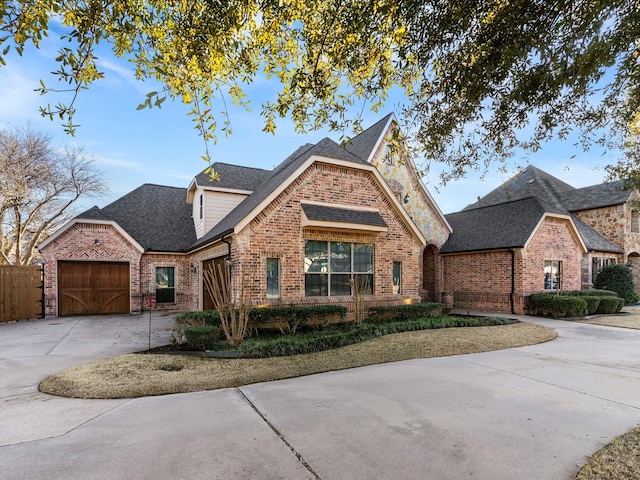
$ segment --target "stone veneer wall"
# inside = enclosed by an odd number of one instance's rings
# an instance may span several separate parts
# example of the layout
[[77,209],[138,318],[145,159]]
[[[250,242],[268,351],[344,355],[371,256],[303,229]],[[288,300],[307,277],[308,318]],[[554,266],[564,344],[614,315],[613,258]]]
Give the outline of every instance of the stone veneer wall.
[[[436,245],[439,249],[446,241],[450,233],[447,226],[440,216],[436,207],[429,199],[425,193],[417,177],[417,173],[414,169],[413,163],[407,158],[404,150],[399,147],[392,165],[385,161],[386,147],[389,144],[395,145],[391,129],[386,135],[373,156],[371,164],[375,166],[386,180],[403,187],[403,191],[398,194],[400,202],[419,228],[427,240],[427,243]],[[408,202],[404,203],[404,195],[408,195]]]

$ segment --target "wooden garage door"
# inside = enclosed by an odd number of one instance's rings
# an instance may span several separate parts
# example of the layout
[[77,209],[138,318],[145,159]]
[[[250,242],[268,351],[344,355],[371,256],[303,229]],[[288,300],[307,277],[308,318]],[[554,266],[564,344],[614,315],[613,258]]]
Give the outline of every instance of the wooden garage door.
[[129,263],[120,262],[83,262],[61,261],[58,264],[58,283],[59,315],[104,314],[130,313],[130,306]]

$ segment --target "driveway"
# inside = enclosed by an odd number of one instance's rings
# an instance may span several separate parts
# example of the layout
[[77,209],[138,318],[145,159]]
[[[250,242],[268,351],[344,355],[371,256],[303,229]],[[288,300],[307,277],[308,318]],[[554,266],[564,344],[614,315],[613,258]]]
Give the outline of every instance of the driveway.
[[[556,328],[559,339],[540,345],[486,353],[385,364],[217,391],[127,400],[83,400],[56,398],[36,393],[36,382],[47,374],[106,353],[140,350],[127,332],[120,343],[113,337],[91,353],[96,341],[75,339],[68,325],[55,325],[59,319],[0,326],[0,476],[4,479],[360,479],[572,479],[591,454],[640,422],[640,331],[551,320],[520,318]],[[127,317],[122,325],[128,332],[143,330],[143,318]],[[10,373],[24,368],[26,374]]]

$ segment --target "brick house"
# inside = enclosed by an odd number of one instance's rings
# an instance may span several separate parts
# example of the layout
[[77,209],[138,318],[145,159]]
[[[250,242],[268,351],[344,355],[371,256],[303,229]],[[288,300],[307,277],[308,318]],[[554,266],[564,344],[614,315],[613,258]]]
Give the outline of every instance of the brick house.
[[390,114],[342,147],[329,139],[300,147],[272,171],[219,163],[213,165],[221,180],[213,183],[204,172],[197,175],[186,189],[145,184],[101,209],[94,207],[77,216],[40,245],[45,264],[46,314],[51,315],[140,312],[152,297],[160,310],[211,309],[212,303],[203,274],[213,265],[230,264],[232,287],[243,284],[253,304],[328,302],[347,304],[351,298],[351,279],[361,280],[370,303],[399,303],[417,300],[425,286],[434,297],[442,290],[440,265],[436,256],[452,229],[425,187],[417,178],[416,169],[397,139],[395,119]]
[[[640,260],[640,217],[636,206],[637,192],[624,190],[622,182],[613,182],[577,189],[533,166],[529,166],[518,174],[462,211],[445,216],[454,231],[440,251],[441,269],[445,272],[443,289],[453,293],[455,307],[522,313],[525,297],[533,292],[592,288],[595,277],[602,266],[612,262],[628,262],[634,264]],[[640,268],[635,268],[634,275],[638,275]]]

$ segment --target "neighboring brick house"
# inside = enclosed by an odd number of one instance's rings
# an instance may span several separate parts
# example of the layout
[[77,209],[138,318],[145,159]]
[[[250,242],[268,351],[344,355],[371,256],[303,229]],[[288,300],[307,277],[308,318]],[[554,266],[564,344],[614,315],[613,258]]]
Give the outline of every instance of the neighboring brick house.
[[633,205],[638,193],[624,190],[622,182],[615,182],[577,189],[533,166],[529,166],[521,172],[462,211],[445,216],[453,228],[453,233],[440,251],[442,268],[445,272],[444,289],[453,293],[455,307],[522,313],[525,297],[531,293],[546,290],[591,288],[596,274],[601,267],[611,262],[628,262],[638,258],[640,235],[632,232],[638,230],[638,215]]
[[[414,166],[394,140],[396,125],[392,116],[387,116],[343,147],[328,139],[299,148],[272,171],[217,163],[212,166],[220,175],[220,182],[213,182],[203,173],[196,176],[187,189],[145,184],[102,209],[95,207],[79,215],[40,245],[45,262],[46,313],[51,316],[90,313],[125,313],[141,311],[149,299],[156,298],[157,308],[175,310],[211,308],[211,302],[202,272],[225,261],[232,265],[232,286],[244,285],[253,304],[326,302],[349,303],[351,299],[350,279],[361,279],[368,290],[367,301],[374,303],[399,303],[417,300],[426,284],[435,294],[442,289],[436,278],[434,252],[443,245],[452,229],[417,176]],[[424,268],[424,257],[434,265]],[[425,271],[434,278],[423,279]]]

